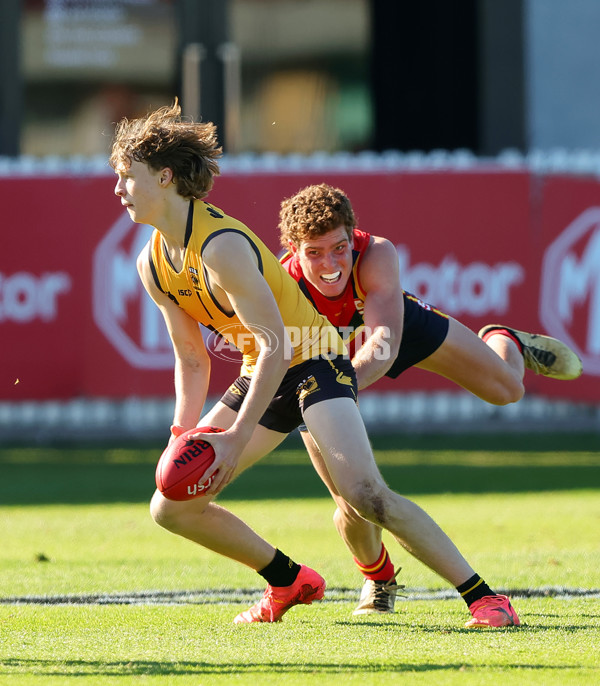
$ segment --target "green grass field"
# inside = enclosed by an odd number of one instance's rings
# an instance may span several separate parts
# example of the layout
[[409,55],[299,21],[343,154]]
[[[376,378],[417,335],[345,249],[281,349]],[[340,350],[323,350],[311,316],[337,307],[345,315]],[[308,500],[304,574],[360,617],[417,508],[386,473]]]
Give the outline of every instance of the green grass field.
[[402,551],[389,535],[385,540],[409,594],[394,616],[353,618],[351,614],[362,582],[332,525],[333,504],[294,439],[233,484],[219,500],[296,560],[314,566],[328,579],[325,601],[292,609],[278,625],[233,626],[232,617],[258,599],[265,587],[255,573],[160,530],[150,519],[146,505],[153,489],[153,468],[161,447],[17,447],[0,449],[0,525],[3,536],[0,563],[0,685],[133,684],[329,684],[343,679],[346,684],[492,684],[503,678],[519,684],[587,684],[600,682],[600,436],[510,436],[498,437],[379,438],[374,443],[383,474],[393,488],[417,501],[440,523],[480,574],[498,591],[510,591],[524,626],[518,629],[475,632],[462,628],[469,616],[463,602],[449,593],[449,585]]

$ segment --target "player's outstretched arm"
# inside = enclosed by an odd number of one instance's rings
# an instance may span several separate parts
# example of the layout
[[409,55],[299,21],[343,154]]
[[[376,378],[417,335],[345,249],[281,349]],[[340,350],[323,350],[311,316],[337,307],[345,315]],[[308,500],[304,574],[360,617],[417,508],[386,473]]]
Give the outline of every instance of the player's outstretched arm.
[[357,350],[352,361],[356,372],[359,390],[365,388],[383,376],[388,370],[397,356],[401,340],[404,313],[403,294],[400,282],[397,252],[393,244],[385,238],[375,237],[363,259],[360,269],[360,282],[366,293],[364,309],[365,339]]
[[233,474],[240,455],[250,439],[259,421],[277,390],[289,366],[291,359],[291,346],[274,296],[258,267],[256,256],[247,240],[237,234],[226,232],[211,240],[203,253],[203,262],[207,269],[211,284],[221,304],[231,308],[255,338],[259,351],[248,392],[233,424],[227,431],[214,437],[214,446],[217,457],[214,464],[219,464],[219,475],[207,493],[216,493],[224,487]]
[[185,430],[195,427],[200,417],[207,396],[210,378],[210,361],[198,323],[164,294],[157,286],[152,276],[147,256],[148,252],[146,247],[140,255],[137,262],[138,272],[145,288],[163,315],[173,347],[175,358],[175,393],[176,397],[173,424]]

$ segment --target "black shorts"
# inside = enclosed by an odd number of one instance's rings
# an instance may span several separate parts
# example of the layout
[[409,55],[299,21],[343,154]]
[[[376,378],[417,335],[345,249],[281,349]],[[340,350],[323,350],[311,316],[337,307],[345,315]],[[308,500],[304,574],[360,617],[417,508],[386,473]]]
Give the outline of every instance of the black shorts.
[[[356,376],[350,361],[342,356],[334,356],[330,359],[320,357],[303,362],[290,368],[285,375],[273,399],[258,423],[266,428],[283,433],[289,433],[302,424],[304,411],[310,406],[325,400],[341,397],[348,397],[356,402],[357,396]],[[239,411],[249,388],[251,376],[239,376],[221,398],[221,402],[235,411]]]
[[421,301],[412,294],[404,292],[404,319],[402,339],[398,355],[392,366],[384,376],[395,378],[407,369],[422,361],[438,349],[442,344],[447,336],[449,325],[449,320],[448,316],[429,305]]

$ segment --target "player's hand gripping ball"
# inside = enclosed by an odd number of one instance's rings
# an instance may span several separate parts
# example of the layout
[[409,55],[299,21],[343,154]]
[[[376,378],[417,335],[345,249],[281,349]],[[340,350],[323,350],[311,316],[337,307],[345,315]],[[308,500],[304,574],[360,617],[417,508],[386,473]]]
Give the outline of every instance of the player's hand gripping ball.
[[216,433],[224,430],[213,426],[203,426],[186,431],[170,443],[163,452],[157,465],[155,476],[157,488],[167,499],[178,501],[190,500],[203,494],[213,481],[214,476],[218,470],[201,484],[199,478],[213,462],[215,458],[215,453],[211,444],[207,441],[201,439],[191,440],[188,435],[200,432],[209,433]]

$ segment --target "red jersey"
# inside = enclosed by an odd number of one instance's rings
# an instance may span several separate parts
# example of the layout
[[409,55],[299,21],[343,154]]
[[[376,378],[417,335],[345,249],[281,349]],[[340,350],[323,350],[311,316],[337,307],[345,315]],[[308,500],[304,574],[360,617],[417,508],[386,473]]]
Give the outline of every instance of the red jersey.
[[352,254],[353,258],[353,267],[344,292],[334,300],[327,298],[305,279],[297,257],[290,252],[286,252],[281,259],[282,265],[298,283],[302,292],[313,304],[318,312],[326,316],[329,321],[337,328],[349,351],[350,357],[354,357],[355,351],[354,339],[361,331],[364,325],[364,302],[366,294],[360,283],[359,271],[362,259],[371,241],[371,234],[355,229],[353,233],[354,243]]

